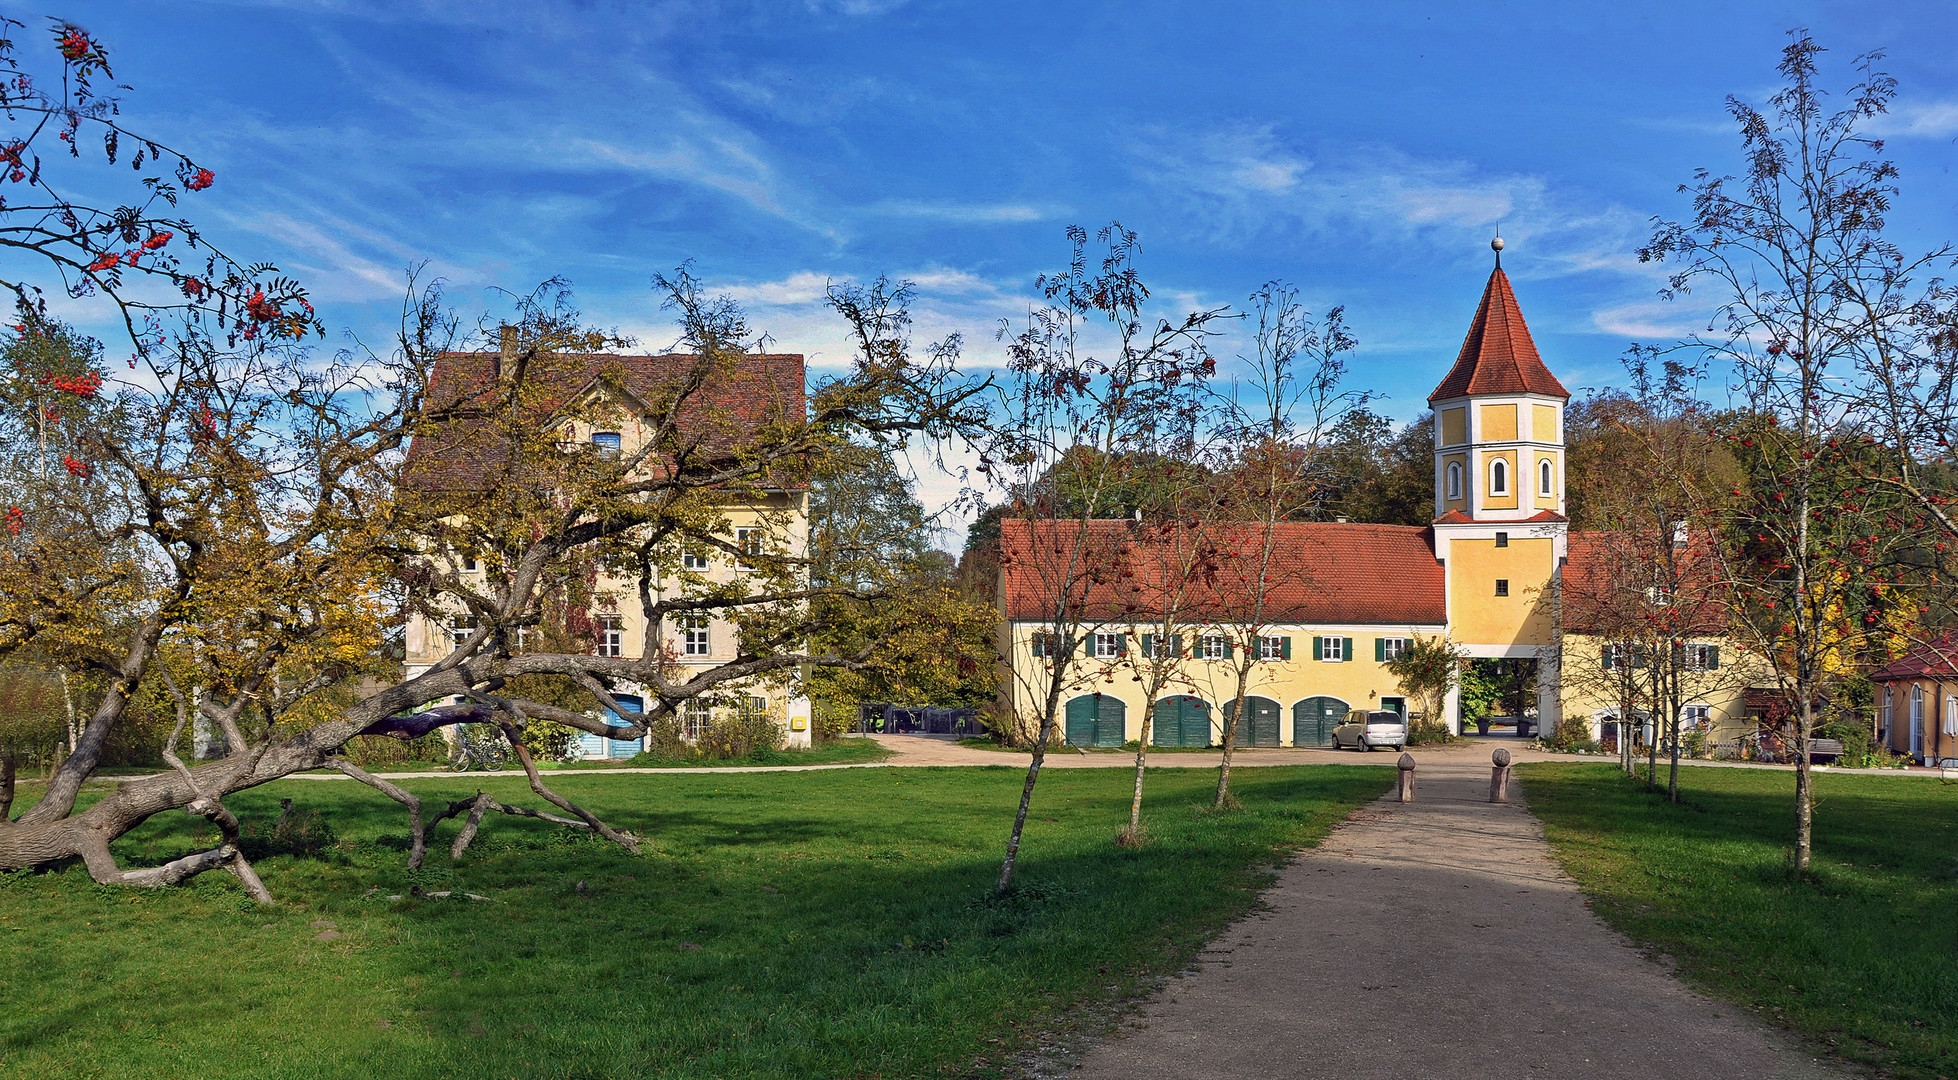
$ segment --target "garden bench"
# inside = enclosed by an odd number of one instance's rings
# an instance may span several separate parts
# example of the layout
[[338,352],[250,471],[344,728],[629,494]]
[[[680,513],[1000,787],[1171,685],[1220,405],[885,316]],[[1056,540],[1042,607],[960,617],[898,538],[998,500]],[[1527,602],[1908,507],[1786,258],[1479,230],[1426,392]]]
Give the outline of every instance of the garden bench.
[[1810,758],[1813,763],[1819,758],[1827,759],[1827,762],[1832,762],[1839,758],[1844,752],[1844,743],[1838,739],[1817,738],[1810,740]]

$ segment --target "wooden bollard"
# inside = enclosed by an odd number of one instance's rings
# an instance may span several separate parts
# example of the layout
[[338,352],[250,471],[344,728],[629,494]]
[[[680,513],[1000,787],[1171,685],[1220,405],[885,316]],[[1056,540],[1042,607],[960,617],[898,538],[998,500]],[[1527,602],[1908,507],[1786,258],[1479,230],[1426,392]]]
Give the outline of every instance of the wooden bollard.
[[1414,801],[1415,795],[1415,761],[1410,754],[1404,752],[1399,758],[1397,764],[1399,772],[1397,793],[1399,802],[1406,803]]
[[1493,764],[1489,799],[1490,803],[1506,803],[1507,799],[1511,770],[1511,755],[1507,749],[1497,748],[1492,755]]

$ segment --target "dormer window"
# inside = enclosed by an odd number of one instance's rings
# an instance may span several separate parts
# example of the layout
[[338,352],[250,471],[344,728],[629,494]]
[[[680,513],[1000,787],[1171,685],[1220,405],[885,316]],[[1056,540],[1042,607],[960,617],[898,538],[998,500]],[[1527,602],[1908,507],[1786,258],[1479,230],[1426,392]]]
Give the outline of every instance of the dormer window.
[[1540,461],[1539,468],[1539,494],[1546,497],[1551,496],[1554,490],[1554,466],[1550,459],[1545,458]]
[[617,457],[621,450],[622,442],[620,432],[594,432],[591,437],[591,444],[598,455],[604,457]]
[[1451,500],[1458,500],[1462,498],[1462,488],[1463,470],[1460,462],[1450,462],[1447,467],[1446,476],[1446,499]]
[[1506,460],[1498,458],[1492,461],[1490,467],[1490,494],[1494,496],[1508,495],[1508,469]]

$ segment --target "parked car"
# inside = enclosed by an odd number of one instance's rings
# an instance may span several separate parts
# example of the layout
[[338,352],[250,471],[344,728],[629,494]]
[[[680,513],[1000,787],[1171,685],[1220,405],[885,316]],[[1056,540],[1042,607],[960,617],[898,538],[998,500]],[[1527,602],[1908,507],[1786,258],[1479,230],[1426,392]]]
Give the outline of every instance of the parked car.
[[1401,715],[1392,710],[1374,711],[1355,710],[1333,732],[1335,748],[1351,747],[1364,751],[1382,747],[1394,749],[1404,749],[1407,739],[1407,726]]

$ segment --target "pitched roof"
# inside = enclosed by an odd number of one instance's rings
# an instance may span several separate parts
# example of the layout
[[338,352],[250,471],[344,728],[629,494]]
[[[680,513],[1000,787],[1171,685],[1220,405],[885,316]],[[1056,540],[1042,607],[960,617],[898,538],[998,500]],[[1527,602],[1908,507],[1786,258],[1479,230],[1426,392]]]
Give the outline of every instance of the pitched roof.
[[1903,656],[1872,674],[1873,681],[1897,681],[1921,678],[1944,679],[1958,679],[1958,635],[1947,634],[1937,640],[1916,646]]
[[1433,524],[1519,524],[1563,522],[1568,520],[1565,516],[1549,510],[1544,510],[1524,519],[1475,519],[1459,510],[1450,510],[1433,520]]
[[[711,455],[736,452],[744,436],[770,421],[798,421],[806,415],[804,360],[801,354],[751,354],[722,369],[705,369],[699,355],[550,354],[527,365],[521,410],[537,431],[554,422],[587,395],[613,390],[611,397],[630,410],[659,413],[687,388],[673,425],[674,452]],[[513,442],[479,416],[497,406],[504,387],[501,352],[451,352],[438,355],[430,376],[426,398],[429,413],[456,412],[456,417],[431,424],[413,436],[407,455],[404,481],[427,490],[465,491],[490,483],[508,469]],[[662,464],[671,467],[676,453],[667,453]]]
[[[1001,522],[1004,615],[1010,619],[1050,619],[1063,588],[1069,588],[1085,618],[1145,620],[1174,605],[1191,622],[1240,621],[1256,591],[1258,553],[1262,551],[1262,527],[1253,523],[1167,530],[1125,521],[1061,522],[1017,519]],[[1441,626],[1447,623],[1443,571],[1434,556],[1432,530],[1421,527],[1344,523],[1284,523],[1275,527],[1272,567],[1265,579],[1263,622],[1280,624]],[[1196,565],[1196,574],[1178,574],[1177,567]]]
[[1454,366],[1429,397],[1429,402],[1477,394],[1535,393],[1565,398],[1571,396],[1544,364],[1536,348],[1505,273],[1498,264],[1490,276],[1480,304]]
[[1718,570],[1702,534],[1676,552],[1679,592],[1668,603],[1650,600],[1647,587],[1652,580],[1647,571],[1662,560],[1653,537],[1629,532],[1581,531],[1568,533],[1565,564],[1561,573],[1561,615],[1566,631],[1640,637],[1650,633],[1703,636],[1719,636],[1727,630]]

